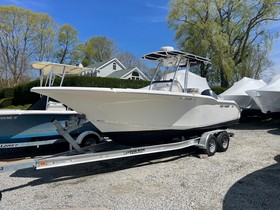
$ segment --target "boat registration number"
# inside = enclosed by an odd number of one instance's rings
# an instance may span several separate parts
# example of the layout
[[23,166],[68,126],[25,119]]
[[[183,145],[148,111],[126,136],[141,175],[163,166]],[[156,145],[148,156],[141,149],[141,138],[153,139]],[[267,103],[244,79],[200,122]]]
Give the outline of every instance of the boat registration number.
[[125,150],[124,155],[130,155],[144,152],[146,150],[144,149],[132,149],[130,150],[126,151]]
[[17,119],[17,116],[2,116],[1,115],[0,120],[12,120]]
[[19,147],[19,144],[15,144],[13,143],[11,144],[0,144],[0,148],[14,148]]

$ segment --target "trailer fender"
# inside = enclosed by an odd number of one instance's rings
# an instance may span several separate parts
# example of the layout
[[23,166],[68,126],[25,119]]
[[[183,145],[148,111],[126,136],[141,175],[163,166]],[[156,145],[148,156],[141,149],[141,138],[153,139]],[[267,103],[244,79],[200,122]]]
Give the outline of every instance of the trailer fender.
[[200,139],[199,142],[198,147],[202,149],[206,149],[207,139],[212,135],[217,136],[219,133],[224,132],[226,131],[224,130],[213,130],[215,131],[211,131],[203,133],[203,134]]
[[76,141],[78,144],[82,144],[83,141],[86,137],[91,136],[95,136],[99,141],[99,142],[101,141],[101,137],[97,132],[93,131],[86,131],[82,133],[77,137]]

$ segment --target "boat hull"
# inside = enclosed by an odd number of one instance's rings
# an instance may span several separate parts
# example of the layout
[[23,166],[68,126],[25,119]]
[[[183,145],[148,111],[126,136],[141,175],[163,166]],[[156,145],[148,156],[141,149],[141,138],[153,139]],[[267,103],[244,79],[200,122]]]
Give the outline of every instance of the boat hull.
[[228,128],[228,126],[235,124],[239,122],[239,120],[235,120],[230,122],[220,124],[212,125],[212,126],[196,128],[183,130],[160,130],[146,131],[118,132],[110,132],[106,133],[106,136],[109,136],[112,140],[121,144],[130,145],[139,145],[155,143],[162,142],[166,142],[170,141],[175,138],[180,137],[189,138],[196,137],[201,135],[205,132],[210,131],[216,129],[224,129]]
[[[240,110],[237,104],[232,101],[215,100],[213,97],[194,94],[178,93],[163,91],[157,91],[125,89],[95,88],[67,87],[56,88],[54,87],[40,87],[31,89],[31,91],[46,95],[55,99],[67,105],[78,112],[86,115],[87,119],[93,123],[99,130],[116,141],[123,139],[129,139],[134,142],[137,139],[144,141],[148,141],[166,136],[167,138],[186,133],[186,131],[205,130],[205,129],[225,127],[230,123],[235,122],[240,118]],[[75,101],[71,99],[75,97]]]
[[242,110],[260,110],[260,109],[254,100],[248,95],[222,95],[224,96],[219,96],[224,100],[231,100],[236,102]]
[[[0,128],[1,126],[0,135],[0,144],[7,143],[19,143],[36,141],[45,140],[49,140],[58,138],[62,138],[58,133],[54,124],[50,122],[55,119],[59,121],[62,126],[65,126],[65,122],[72,117],[77,116],[77,112],[73,111],[47,111],[43,110],[39,111],[27,110],[0,110]],[[82,129],[78,129],[73,132],[73,135],[80,132]],[[92,126],[87,126],[87,128],[91,127]]]

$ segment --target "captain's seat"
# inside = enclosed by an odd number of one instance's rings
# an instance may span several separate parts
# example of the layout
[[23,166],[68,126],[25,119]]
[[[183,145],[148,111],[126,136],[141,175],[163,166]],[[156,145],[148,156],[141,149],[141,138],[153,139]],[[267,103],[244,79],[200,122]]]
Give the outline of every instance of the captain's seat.
[[216,99],[220,99],[219,98],[211,89],[207,89],[203,91],[202,90],[201,95],[203,95],[210,96]]

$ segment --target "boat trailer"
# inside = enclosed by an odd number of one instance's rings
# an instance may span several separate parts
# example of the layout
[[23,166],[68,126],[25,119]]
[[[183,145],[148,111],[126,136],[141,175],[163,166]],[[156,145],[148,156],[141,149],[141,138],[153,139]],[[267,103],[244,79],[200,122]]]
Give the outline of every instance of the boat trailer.
[[72,127],[71,125],[64,127],[56,120],[52,122],[56,127],[58,132],[69,144],[69,151],[49,156],[41,157],[32,159],[28,162],[16,164],[11,164],[0,166],[0,172],[13,171],[26,168],[30,168],[43,169],[66,166],[99,161],[143,155],[178,150],[193,146],[200,148],[209,156],[213,156],[216,152],[223,152],[228,149],[230,137],[234,135],[224,130],[216,130],[205,132],[200,136],[189,139],[187,139],[183,136],[171,142],[151,145],[131,147],[124,145],[120,145],[109,139],[104,139],[100,143],[86,147],[80,147],[74,139],[68,134],[80,124],[75,122]]
[[[234,135],[224,130],[216,130],[205,132],[201,136],[190,139],[186,139],[182,137],[175,142],[135,147],[130,147],[118,144],[109,139],[105,139],[98,144],[81,148],[69,134],[74,127],[63,128],[58,121],[54,120],[53,123],[56,127],[58,132],[62,135],[69,144],[69,151],[49,156],[41,157],[29,160],[22,163],[15,164],[11,164],[0,166],[0,173],[10,171],[14,171],[28,168],[45,169],[80,164],[114,159],[121,158],[130,157],[148,154],[152,154],[183,149],[191,146],[195,146],[201,149],[209,156],[213,156],[217,151],[222,152],[226,151],[228,149],[230,137]],[[0,198],[2,197],[2,193],[0,190]]]

